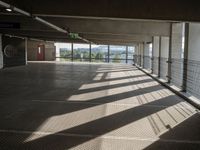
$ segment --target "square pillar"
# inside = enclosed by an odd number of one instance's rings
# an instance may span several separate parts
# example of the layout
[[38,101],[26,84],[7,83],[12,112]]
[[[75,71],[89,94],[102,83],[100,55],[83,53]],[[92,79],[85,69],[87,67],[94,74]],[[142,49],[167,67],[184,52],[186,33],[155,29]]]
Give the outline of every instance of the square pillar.
[[187,77],[188,73],[187,75],[188,71],[188,56],[189,42],[189,23],[185,23],[185,30],[184,37],[185,41],[184,45],[185,43],[184,48],[184,58],[183,62],[184,60],[183,65],[183,78],[182,91],[185,92],[186,92],[187,88],[187,79],[188,75]]
[[172,57],[172,22],[170,25],[170,31],[169,44],[169,48],[168,59],[167,64],[168,62],[168,66],[167,81],[169,83],[171,83],[171,71]]
[[162,39],[160,35],[159,40],[159,46],[158,59],[158,78],[160,78],[160,72],[161,68],[160,70],[161,66],[161,52],[162,44],[161,39]]
[[153,39],[153,45],[152,43],[153,47],[152,56],[152,60],[153,72],[152,73],[156,75],[158,75],[158,66],[159,62],[158,64],[159,52],[159,47],[160,43],[159,45],[160,41],[159,43],[160,39],[159,36],[154,36]]

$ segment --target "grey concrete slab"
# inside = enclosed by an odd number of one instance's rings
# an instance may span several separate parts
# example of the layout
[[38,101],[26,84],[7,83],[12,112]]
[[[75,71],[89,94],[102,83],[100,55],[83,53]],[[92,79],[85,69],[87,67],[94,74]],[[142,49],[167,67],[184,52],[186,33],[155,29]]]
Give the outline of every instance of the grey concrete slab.
[[103,150],[128,149],[200,149],[200,130],[199,126],[200,120],[199,112],[195,108],[173,93],[159,84],[131,65],[119,64],[98,64],[80,63],[32,62],[28,66],[24,66],[0,70],[0,149],[7,150],[17,150],[36,149],[40,150],[49,149],[57,150],[76,149],[99,149]]

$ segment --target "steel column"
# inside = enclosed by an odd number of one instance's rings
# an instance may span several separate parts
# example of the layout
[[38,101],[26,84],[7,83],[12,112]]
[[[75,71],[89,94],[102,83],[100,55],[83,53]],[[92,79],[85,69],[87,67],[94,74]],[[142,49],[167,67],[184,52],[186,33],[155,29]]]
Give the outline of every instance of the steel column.
[[91,50],[91,42],[89,45],[89,62],[93,61],[92,60],[91,53],[92,55]]
[[74,59],[74,52],[73,43],[71,43],[71,60],[73,63]]
[[126,46],[126,65],[128,62],[128,46]]
[[108,61],[107,61],[109,64],[110,60],[110,45],[108,45]]

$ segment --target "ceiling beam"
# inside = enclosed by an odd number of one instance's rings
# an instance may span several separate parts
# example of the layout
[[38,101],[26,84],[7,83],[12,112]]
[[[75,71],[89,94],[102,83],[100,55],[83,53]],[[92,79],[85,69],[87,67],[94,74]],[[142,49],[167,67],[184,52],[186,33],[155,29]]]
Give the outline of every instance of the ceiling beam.
[[[90,0],[58,0],[54,1],[44,0],[4,0],[5,2],[9,2],[13,5],[15,5],[26,10],[34,13],[35,14],[59,15],[77,16],[96,17],[115,18],[138,19],[160,20],[181,21],[200,21],[200,17],[199,1],[179,0],[153,0],[155,1],[147,0],[102,0],[98,1]],[[43,6],[39,7],[38,5]]]
[[[65,30],[65,29],[58,26],[50,22],[49,22],[42,18],[35,15],[33,15],[33,13],[28,12],[15,6],[0,0],[0,6],[7,8],[5,9],[10,9],[15,12],[20,14],[31,18],[53,29],[54,29],[59,32],[67,34],[70,34],[69,31]],[[91,43],[92,42],[88,40],[78,35],[77,34],[77,38],[84,41],[85,42]]]

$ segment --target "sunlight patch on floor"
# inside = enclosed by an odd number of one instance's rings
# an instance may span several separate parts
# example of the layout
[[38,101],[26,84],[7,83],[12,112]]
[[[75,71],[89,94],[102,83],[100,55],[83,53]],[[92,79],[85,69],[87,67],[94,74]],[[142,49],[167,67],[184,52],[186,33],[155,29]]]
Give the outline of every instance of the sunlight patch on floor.
[[134,94],[134,90],[137,90],[141,88],[146,88],[153,87],[159,85],[157,82],[153,81],[151,82],[140,84],[125,86],[121,87],[108,89],[104,90],[94,91],[96,92],[91,92],[80,94],[75,94],[71,96],[67,99],[65,100],[72,101],[83,101],[94,100],[100,98],[104,99],[102,98],[109,96],[113,96],[117,94],[123,94],[121,93],[131,92],[131,90]]

